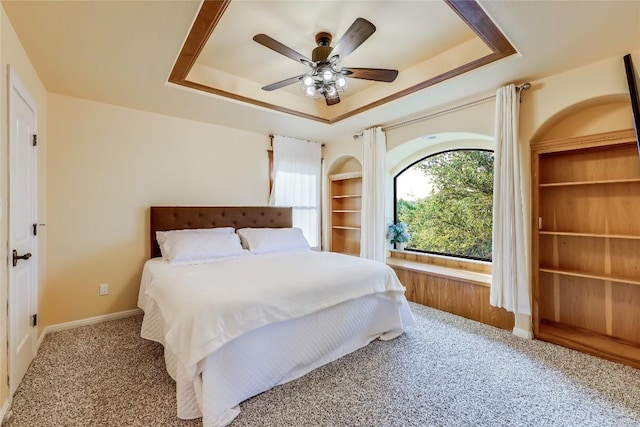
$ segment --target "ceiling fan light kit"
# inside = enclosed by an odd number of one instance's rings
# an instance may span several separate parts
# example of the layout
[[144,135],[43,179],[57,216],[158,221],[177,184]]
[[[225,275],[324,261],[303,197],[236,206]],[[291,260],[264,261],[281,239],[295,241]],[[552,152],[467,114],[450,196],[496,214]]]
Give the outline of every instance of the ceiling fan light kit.
[[253,40],[283,55],[308,66],[312,69],[304,74],[286,79],[263,87],[262,90],[271,91],[284,87],[299,81],[302,93],[309,97],[316,99],[325,99],[327,105],[334,105],[340,102],[340,95],[346,91],[347,87],[346,77],[383,82],[393,82],[398,74],[398,70],[367,68],[345,68],[339,69],[336,64],[352,52],[374,33],[376,29],[372,23],[363,18],[357,18],[334,47],[330,46],[332,38],[331,34],[324,32],[318,33],[315,38],[317,45],[312,52],[312,60],[264,34],[259,34],[253,37]]
[[334,98],[344,93],[347,88],[347,82],[345,77],[333,67],[329,66],[324,66],[310,71],[302,77],[300,86],[302,91],[306,96],[318,99],[329,97]]

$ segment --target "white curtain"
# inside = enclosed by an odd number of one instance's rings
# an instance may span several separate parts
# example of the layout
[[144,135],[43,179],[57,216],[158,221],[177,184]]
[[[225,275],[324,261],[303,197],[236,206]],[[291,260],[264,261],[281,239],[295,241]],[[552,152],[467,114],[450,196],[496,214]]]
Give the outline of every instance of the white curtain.
[[312,248],[319,249],[321,244],[320,233],[321,152],[321,143],[280,136],[273,136],[273,186],[270,198],[270,206],[292,206],[292,226],[301,228]]
[[361,249],[360,256],[374,260],[385,262],[387,248],[385,233],[385,207],[384,203],[385,195],[384,180],[385,176],[386,136],[381,127],[369,128],[363,132],[363,151],[361,227]]
[[529,277],[529,261],[530,257],[527,213],[528,201],[528,193],[525,187],[528,181],[526,174],[529,169],[523,160],[526,156],[518,140],[519,100],[516,87],[512,84],[498,89],[496,100],[495,135],[496,144],[495,150],[493,213],[492,279],[490,294],[490,304],[518,314],[531,315]]

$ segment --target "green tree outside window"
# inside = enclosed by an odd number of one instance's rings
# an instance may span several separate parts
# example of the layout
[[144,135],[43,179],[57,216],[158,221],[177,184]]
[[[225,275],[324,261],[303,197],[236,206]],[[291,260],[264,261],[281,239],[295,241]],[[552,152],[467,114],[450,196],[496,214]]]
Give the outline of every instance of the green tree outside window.
[[[406,223],[411,237],[405,248],[474,259],[490,260],[492,251],[492,221],[494,152],[483,150],[456,150],[439,153],[423,159],[401,172],[396,178],[396,215],[397,221]],[[410,186],[403,177],[405,174],[412,177]],[[411,185],[420,190],[421,194],[413,194]]]

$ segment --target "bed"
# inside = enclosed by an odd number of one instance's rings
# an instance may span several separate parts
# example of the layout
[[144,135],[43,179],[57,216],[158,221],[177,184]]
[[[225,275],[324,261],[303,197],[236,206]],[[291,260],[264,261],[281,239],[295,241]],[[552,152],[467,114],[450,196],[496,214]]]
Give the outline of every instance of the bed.
[[[150,258],[144,265],[137,305],[145,312],[140,336],[163,344],[167,371],[176,382],[177,416],[182,419],[202,418],[203,427],[227,426],[240,413],[239,404],[250,397],[292,380],[365,346],[375,339],[390,340],[402,334],[414,321],[401,285],[392,269],[381,263],[347,255],[312,251],[290,236],[300,230],[291,227],[291,208],[267,207],[150,207]],[[171,230],[191,230],[186,233],[224,232],[224,236],[215,239],[233,240],[243,237],[241,252],[203,262],[169,262],[167,253],[172,247],[163,241],[164,255],[157,238]],[[296,241],[293,249],[279,243]]]

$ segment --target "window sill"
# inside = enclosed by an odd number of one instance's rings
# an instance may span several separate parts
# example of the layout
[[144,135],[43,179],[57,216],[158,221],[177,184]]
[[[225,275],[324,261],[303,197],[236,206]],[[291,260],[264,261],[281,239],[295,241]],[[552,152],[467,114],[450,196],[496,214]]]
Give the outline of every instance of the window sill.
[[390,266],[420,273],[426,273],[430,275],[448,278],[452,278],[482,286],[490,287],[492,278],[491,273],[491,264],[487,262],[482,262],[418,253],[406,251],[391,250],[390,257],[387,258],[386,263]]

